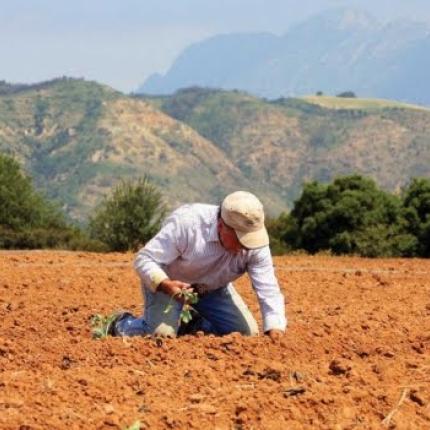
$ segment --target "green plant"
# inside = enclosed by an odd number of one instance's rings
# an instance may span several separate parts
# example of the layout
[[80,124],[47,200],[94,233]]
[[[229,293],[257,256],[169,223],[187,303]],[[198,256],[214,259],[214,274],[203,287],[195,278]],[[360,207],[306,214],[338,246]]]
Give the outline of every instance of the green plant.
[[180,321],[187,323],[192,320],[192,314],[191,312],[192,304],[196,304],[198,301],[198,294],[194,292],[185,290],[180,290],[182,291],[171,297],[170,301],[164,311],[165,314],[169,313],[173,307],[173,300],[177,298],[182,298],[184,303],[180,315]]
[[[297,200],[291,213],[279,220],[271,232],[278,236],[280,241],[290,245],[294,249],[303,249],[309,252],[314,253],[324,250],[329,250],[335,254],[356,254],[367,257],[394,256],[413,256],[417,247],[417,238],[405,228],[400,199],[396,196],[379,189],[373,180],[357,175],[352,175],[336,178],[332,183],[327,185],[316,182],[306,184],[301,197]],[[408,207],[409,214],[413,220],[413,211]]]
[[140,430],[141,428],[141,424],[139,420],[138,420],[134,422],[131,426],[123,428],[125,429],[123,430]]
[[97,314],[92,317],[90,321],[92,329],[92,337],[95,339],[100,339],[105,338],[109,335],[109,331],[111,327],[117,316],[115,313],[110,315],[105,316],[100,314]]
[[61,248],[69,249],[106,250],[106,245],[98,241],[91,240],[77,227],[70,223],[57,205],[49,200],[34,188],[31,178],[25,175],[18,162],[6,155],[0,154],[0,248],[13,249]]
[[355,93],[352,91],[345,91],[340,93],[335,97],[348,98],[355,98],[357,97]]
[[94,216],[90,218],[89,229],[91,237],[105,243],[111,251],[120,251],[135,250],[150,240],[159,229],[161,222],[165,215],[166,211],[160,191],[151,183],[146,176],[135,181],[122,181],[106,199],[96,208]]
[[408,233],[413,235],[417,241],[417,256],[426,257],[430,257],[430,179],[426,178],[414,178],[409,185],[403,192],[403,216],[406,229]]

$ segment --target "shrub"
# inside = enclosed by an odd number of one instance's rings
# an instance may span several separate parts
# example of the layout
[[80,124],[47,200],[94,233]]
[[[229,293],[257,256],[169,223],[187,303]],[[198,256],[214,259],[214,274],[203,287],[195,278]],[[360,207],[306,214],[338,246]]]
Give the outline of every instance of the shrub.
[[34,190],[31,179],[23,174],[18,163],[10,157],[0,154],[0,248],[7,249],[34,249],[47,248],[80,249],[91,251],[101,251],[106,250],[106,246],[100,242],[89,239],[81,230],[68,224],[63,214],[56,206]]
[[111,196],[104,199],[96,209],[94,216],[90,218],[89,229],[91,237],[105,243],[111,251],[120,251],[135,250],[145,243],[159,230],[162,218],[166,215],[166,210],[160,191],[145,177],[139,179],[135,182],[129,181],[123,181],[116,187]]
[[7,156],[0,154],[0,225],[14,231],[34,226],[54,224],[61,224],[61,218],[52,213],[53,209],[42,197],[42,196],[34,191],[30,178],[26,177],[21,171],[19,164],[13,159]]
[[336,95],[336,97],[345,98],[354,98],[358,97],[356,95],[353,91],[344,91],[346,92],[342,92]]
[[13,159],[7,156],[0,154],[0,225],[3,230],[7,230],[13,232],[20,232],[26,230],[41,228],[48,229],[63,229],[66,225],[65,219],[61,212],[55,206],[34,190],[31,179],[23,174],[18,163]]
[[286,231],[290,228],[290,223],[293,222],[292,218],[286,213],[282,213],[278,218],[274,218],[266,220],[266,227],[269,234],[270,240],[270,248],[273,255],[282,255],[290,251],[291,251],[292,247],[288,243],[282,239],[285,235]]
[[399,198],[377,188],[373,180],[356,175],[336,178],[332,184],[326,185],[315,182],[306,184],[300,198],[296,201],[289,218],[284,218],[281,240],[295,249],[304,249],[309,252],[314,253],[324,250],[329,250],[336,254],[345,254],[352,253],[370,257],[385,256],[411,256],[415,255],[418,243],[415,235],[406,229],[402,214],[401,202]]
[[414,235],[417,239],[417,256],[430,257],[430,179],[426,178],[414,178],[409,185],[403,192],[403,216],[408,233]]

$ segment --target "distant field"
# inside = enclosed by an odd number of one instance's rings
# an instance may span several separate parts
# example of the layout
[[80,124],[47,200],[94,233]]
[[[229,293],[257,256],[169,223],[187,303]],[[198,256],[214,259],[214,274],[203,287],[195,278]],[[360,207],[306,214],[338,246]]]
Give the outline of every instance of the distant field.
[[378,99],[354,98],[349,98],[329,96],[305,96],[300,99],[320,106],[332,109],[367,109],[372,110],[372,109],[395,108],[413,109],[418,110],[430,111],[430,108],[421,106],[398,102],[390,100]]

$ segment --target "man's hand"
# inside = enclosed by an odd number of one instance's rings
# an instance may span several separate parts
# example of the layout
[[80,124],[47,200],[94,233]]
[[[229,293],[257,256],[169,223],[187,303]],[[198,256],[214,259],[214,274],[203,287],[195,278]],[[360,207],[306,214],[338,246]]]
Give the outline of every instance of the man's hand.
[[181,303],[184,303],[184,297],[179,294],[184,290],[191,292],[193,291],[190,284],[175,280],[166,279],[160,283],[157,288],[157,291],[160,291],[172,297],[176,297],[174,298]]
[[273,329],[266,331],[265,334],[268,335],[273,342],[277,342],[280,340],[284,333],[282,330],[276,329]]

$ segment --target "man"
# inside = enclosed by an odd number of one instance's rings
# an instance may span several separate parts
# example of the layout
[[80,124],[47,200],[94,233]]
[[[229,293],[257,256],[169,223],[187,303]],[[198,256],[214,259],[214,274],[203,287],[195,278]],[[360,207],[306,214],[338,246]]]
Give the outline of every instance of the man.
[[[250,311],[231,283],[247,270],[258,298],[263,318],[264,332],[274,339],[285,331],[286,325],[284,298],[280,291],[274,272],[269,246],[269,238],[265,227],[263,206],[256,196],[248,192],[238,191],[227,196],[220,206],[201,204],[183,205],[167,218],[159,232],[139,252],[135,261],[135,267],[142,281],[142,291],[145,301],[144,317],[136,318],[129,313],[121,313],[112,324],[110,334],[127,336],[151,334],[174,337],[178,334],[180,314],[183,306],[182,291],[195,291],[198,295],[198,302],[192,305],[200,317],[199,321],[200,329],[206,332],[222,335],[234,332],[250,335],[258,335],[258,326]],[[172,310],[166,313],[166,308],[174,302]]]

